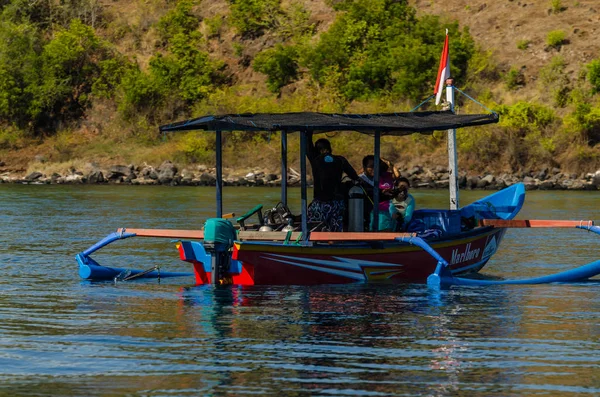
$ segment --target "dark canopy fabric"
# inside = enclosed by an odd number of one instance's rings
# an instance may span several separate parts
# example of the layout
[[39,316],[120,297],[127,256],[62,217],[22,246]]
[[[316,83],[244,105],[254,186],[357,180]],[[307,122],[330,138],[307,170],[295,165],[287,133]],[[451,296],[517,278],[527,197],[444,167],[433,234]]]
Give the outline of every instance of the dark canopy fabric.
[[284,131],[288,132],[301,131],[323,132],[336,131],[355,131],[365,133],[373,133],[377,131],[387,135],[406,135],[414,133],[431,133],[437,130],[442,130],[495,123],[499,121],[498,114],[473,114],[457,115],[449,111],[431,111],[429,112],[416,112],[373,114],[331,114],[307,112],[293,113],[281,113],[233,114],[218,116],[208,116],[177,122],[159,127],[161,132],[169,132],[193,130],[218,131]]

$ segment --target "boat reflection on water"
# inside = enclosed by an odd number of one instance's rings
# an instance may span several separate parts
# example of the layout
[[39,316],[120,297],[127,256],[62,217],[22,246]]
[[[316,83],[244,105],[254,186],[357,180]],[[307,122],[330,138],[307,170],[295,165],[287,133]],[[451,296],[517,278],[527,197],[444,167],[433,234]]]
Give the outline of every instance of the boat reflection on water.
[[514,331],[509,323],[499,327],[496,316],[485,315],[485,311],[492,310],[501,317],[517,319],[522,315],[518,305],[506,296],[504,287],[495,289],[491,298],[472,289],[434,291],[421,284],[379,285],[355,284],[342,286],[330,285],[307,287],[290,286],[272,287],[248,286],[230,286],[214,289],[205,286],[185,288],[181,291],[182,304],[203,317],[203,323],[210,319],[213,334],[219,344],[219,356],[235,360],[235,365],[247,370],[223,373],[222,386],[243,388],[265,387],[265,378],[269,386],[278,390],[329,392],[342,389],[356,392],[385,393],[413,390],[418,384],[428,396],[455,392],[464,381],[490,385],[505,382],[507,369],[488,364],[481,350],[493,350],[494,340],[507,338],[505,333]]

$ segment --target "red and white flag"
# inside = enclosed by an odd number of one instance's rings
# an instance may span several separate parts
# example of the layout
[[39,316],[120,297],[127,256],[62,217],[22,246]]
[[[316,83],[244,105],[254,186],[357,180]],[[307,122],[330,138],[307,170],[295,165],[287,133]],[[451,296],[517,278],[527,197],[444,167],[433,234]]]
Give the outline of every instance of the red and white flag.
[[434,93],[436,96],[436,105],[439,104],[446,80],[446,79],[450,78],[450,71],[449,50],[449,46],[448,31],[446,34],[443,50],[441,55],[436,84],[435,83]]

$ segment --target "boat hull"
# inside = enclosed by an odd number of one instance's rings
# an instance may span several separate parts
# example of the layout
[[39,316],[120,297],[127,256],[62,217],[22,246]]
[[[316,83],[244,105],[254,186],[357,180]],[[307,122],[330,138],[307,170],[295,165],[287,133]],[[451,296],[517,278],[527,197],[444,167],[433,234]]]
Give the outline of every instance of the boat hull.
[[[331,284],[366,282],[425,282],[427,278],[436,268],[438,260],[425,250],[405,242],[368,242],[352,243],[334,242],[308,245],[284,244],[272,242],[238,242],[234,243],[228,271],[220,282],[247,285],[298,285]],[[430,243],[431,247],[447,261],[453,274],[464,274],[479,271],[496,251],[505,233],[505,229],[481,228],[452,238]],[[202,243],[193,241],[182,241],[179,245],[180,259],[193,263],[197,284],[210,283],[211,264],[209,255],[203,254]]]

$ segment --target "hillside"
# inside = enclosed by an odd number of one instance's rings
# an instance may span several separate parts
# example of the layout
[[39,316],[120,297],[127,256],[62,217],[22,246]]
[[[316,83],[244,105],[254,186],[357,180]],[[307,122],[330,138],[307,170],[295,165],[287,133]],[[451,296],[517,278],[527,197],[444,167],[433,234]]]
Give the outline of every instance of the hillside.
[[[64,3],[51,14],[57,30],[46,30],[44,37],[49,40],[68,27],[70,18],[77,17],[131,65],[120,72],[139,68],[139,75],[148,81],[152,63],[171,56],[167,20],[191,24],[191,31],[202,37],[191,45],[192,49],[207,54],[219,75],[219,82],[200,87],[207,92],[204,96],[185,101],[173,96],[164,96],[160,106],[144,108],[144,99],[124,117],[123,102],[130,93],[120,87],[105,97],[85,94],[81,118],[55,122],[58,130],[43,130],[32,137],[31,131],[16,130],[12,123],[0,120],[0,171],[62,173],[75,169],[91,169],[119,164],[159,164],[169,159],[184,166],[213,162],[212,139],[192,136],[158,137],[158,124],[209,113],[274,112],[278,111],[373,112],[406,111],[418,103],[417,97],[395,97],[387,86],[369,97],[344,98],[334,78],[326,84],[315,80],[314,71],[298,63],[297,77],[286,82],[275,92],[268,87],[268,76],[252,65],[260,54],[279,45],[296,46],[302,50],[313,49],[329,31],[340,14],[332,7],[343,0],[263,0],[247,4],[269,4],[278,10],[269,15],[271,26],[257,33],[240,33],[240,17],[232,15],[233,2],[226,0],[189,0],[190,10],[180,15],[172,12],[184,1],[84,0],[76,5]],[[600,19],[600,7],[595,0],[488,1],[480,0],[455,0],[448,2],[425,0],[408,0],[419,18],[436,14],[443,23],[458,22],[460,32],[466,26],[477,48],[461,85],[488,106],[499,110],[503,124],[483,129],[474,129],[459,136],[461,167],[476,172],[491,169],[508,172],[555,167],[571,172],[595,171],[600,165],[600,100],[587,80],[588,64],[600,58],[600,40],[596,37]],[[395,161],[400,159],[404,167],[446,165],[445,140],[442,133],[432,139],[415,137],[390,140],[383,154]],[[247,161],[240,153],[253,153],[255,163],[274,170],[278,167],[277,147],[268,136],[250,140],[237,138],[228,141],[226,156],[231,167],[242,168]],[[341,134],[332,138],[335,148],[356,164],[371,148],[370,137]],[[565,36],[553,45],[547,44],[552,31]],[[172,58],[161,65],[166,70],[180,60]],[[436,60],[426,63],[434,77]],[[459,38],[456,33],[451,39],[451,53]],[[434,41],[436,57],[443,45]],[[116,88],[119,76],[117,72],[112,83]],[[75,100],[67,99],[60,111]],[[79,95],[81,84],[72,90]],[[427,80],[428,90],[435,82]]]
[[[566,72],[571,80],[576,80],[583,65],[595,59],[600,53],[600,39],[596,36],[600,31],[600,5],[594,0],[581,0],[559,1],[560,9],[554,14],[551,0],[521,1],[454,0],[450,1],[410,0],[409,4],[416,8],[418,16],[426,14],[438,15],[445,21],[458,21],[459,25],[468,27],[478,46],[492,54],[499,67],[501,73],[507,73],[512,67],[521,70],[525,78],[525,86],[520,89],[517,97],[538,98],[542,101],[535,83],[541,69],[556,55],[563,57],[567,65]],[[258,52],[281,40],[271,33],[254,40],[244,39],[225,23],[220,34],[208,38],[206,48],[211,54],[225,61],[236,83],[246,87],[251,92],[265,93],[265,76],[254,71],[250,62]],[[115,23],[132,27],[155,23],[163,10],[159,7],[153,9],[139,3],[127,1],[102,1],[103,6],[110,18],[115,18]],[[310,23],[315,25],[316,36],[329,28],[337,15],[325,0],[298,0],[293,2],[283,1],[281,6],[289,8],[293,4],[299,4],[310,12]],[[157,38],[151,33],[146,33],[142,38],[141,45],[135,46],[131,41],[135,39],[127,35],[115,43],[124,53],[136,57],[144,66],[155,51],[152,41]],[[225,0],[203,1],[195,10],[204,23],[200,26],[204,35],[209,36],[206,21],[221,16],[226,21],[229,14],[229,2]],[[547,47],[546,38],[549,31],[562,30],[566,33],[566,43],[557,49]],[[527,49],[522,50],[516,47],[520,41],[528,41]],[[508,95],[507,101],[514,100],[513,95]],[[139,33],[133,32],[130,36],[138,37]]]
[[[501,1],[471,0],[435,1],[425,0],[413,0],[412,3],[420,14],[435,14],[447,18],[456,19],[461,25],[468,26],[477,43],[485,50],[491,51],[502,72],[506,73],[513,67],[523,71],[525,86],[517,95],[529,98],[534,98],[545,101],[540,95],[535,84],[541,68],[548,64],[552,57],[559,55],[566,61],[566,72],[570,80],[578,80],[582,66],[597,58],[600,53],[600,3],[594,0],[570,0],[554,1],[546,0],[524,1],[507,0]],[[547,33],[562,29],[566,34],[566,43],[557,49],[549,48],[546,42]],[[522,50],[517,47],[520,40],[529,42],[526,49]],[[561,4],[555,14],[552,9],[552,3]],[[509,101],[514,98],[502,98]]]

